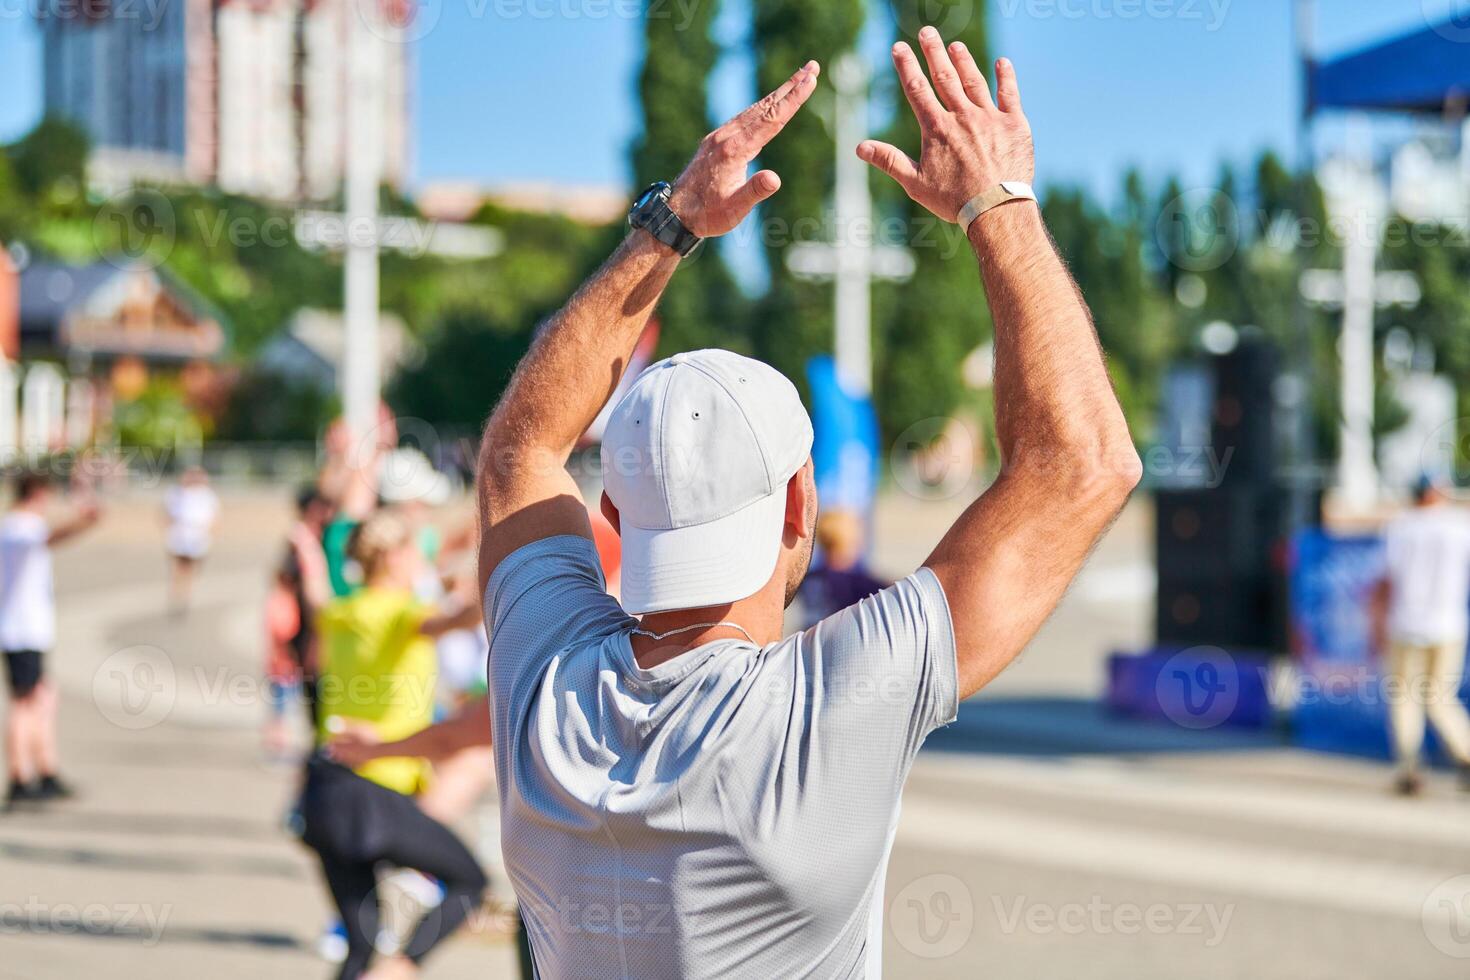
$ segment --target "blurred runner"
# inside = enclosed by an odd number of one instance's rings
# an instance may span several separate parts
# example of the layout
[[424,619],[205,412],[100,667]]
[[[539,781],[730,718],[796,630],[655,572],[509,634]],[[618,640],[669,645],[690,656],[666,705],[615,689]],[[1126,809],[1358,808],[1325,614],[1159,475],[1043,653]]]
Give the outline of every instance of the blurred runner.
[[0,523],[0,650],[4,651],[11,700],[6,727],[7,761],[10,781],[5,807],[71,796],[71,789],[59,776],[56,732],[57,700],[55,690],[44,674],[44,657],[52,650],[57,632],[51,547],[95,526],[102,512],[93,500],[83,500],[69,519],[52,523],[46,515],[53,498],[51,476],[34,470],[17,477],[14,507]]
[[379,507],[378,482],[383,454],[392,449],[397,443],[396,422],[385,406],[380,406],[380,424],[365,438],[356,441],[344,421],[338,420],[329,430],[324,446],[328,458],[318,482],[323,495],[335,503],[336,509],[323,529],[322,540],[332,594],[341,597],[352,593],[361,583],[360,571],[350,563],[347,544],[355,528]]
[[1391,521],[1385,529],[1386,573],[1379,587],[1374,613],[1379,650],[1388,650],[1389,722],[1397,768],[1395,788],[1403,796],[1421,793],[1420,756],[1427,721],[1433,724],[1447,751],[1459,766],[1461,787],[1470,791],[1470,719],[1458,695],[1464,668],[1470,616],[1470,516],[1452,506],[1433,480],[1424,476],[1415,489],[1415,507]]
[[873,576],[866,568],[864,562],[864,530],[861,516],[849,510],[831,510],[819,516],[816,531],[816,542],[821,551],[820,564],[813,568],[801,585],[796,599],[799,604],[798,621],[802,629],[808,628],[825,618],[880,591],[889,584]]
[[195,572],[209,550],[219,511],[219,500],[209,485],[208,476],[202,468],[195,466],[185,470],[179,483],[168,491],[164,503],[166,525],[165,546],[171,560],[171,573],[169,597],[170,610],[177,615],[187,611]]
[[[423,759],[378,759],[351,770],[319,756],[310,760],[301,808],[304,841],[319,854],[326,879],[347,932],[348,950],[338,978],[349,980],[363,975],[374,956],[380,921],[377,866],[384,863],[434,876],[442,888],[442,901],[421,920],[401,953],[385,958],[373,976],[414,976],[417,964],[476,908],[488,882],[471,854],[450,830],[423,812],[413,798],[426,787],[429,773]],[[479,613],[472,601],[440,611],[416,598],[411,587],[421,560],[408,526],[393,514],[379,512],[354,529],[347,551],[363,572],[362,588],[329,604],[320,617],[322,737],[354,721],[368,725],[383,740],[402,738],[427,727],[432,719],[435,680],[433,636],[476,623]]]
[[288,713],[293,702],[301,695],[302,669],[291,643],[301,631],[302,610],[291,590],[278,578],[268,592],[264,615],[267,646],[265,673],[268,712],[263,731],[263,742],[267,759],[272,762],[286,762],[290,756],[290,727]]
[[[296,610],[294,619],[277,606],[270,621],[282,628],[293,625],[295,629],[283,638],[294,665],[313,732],[320,726],[316,705],[317,675],[317,616],[331,598],[326,560],[322,544],[322,534],[334,508],[316,486],[306,486],[297,494],[297,519],[288,533],[285,552],[277,572],[275,587],[289,594]],[[273,611],[267,610],[269,620]]]

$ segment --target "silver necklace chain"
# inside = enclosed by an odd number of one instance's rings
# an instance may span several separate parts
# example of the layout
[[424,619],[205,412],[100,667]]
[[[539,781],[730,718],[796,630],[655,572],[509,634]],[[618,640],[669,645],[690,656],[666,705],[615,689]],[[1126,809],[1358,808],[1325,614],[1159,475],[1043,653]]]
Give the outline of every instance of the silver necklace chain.
[[631,630],[631,633],[646,636],[656,641],[660,641],[669,637],[696,630],[720,627],[726,627],[740,631],[754,645],[754,640],[745,628],[736,623],[727,621],[706,623],[699,623],[675,629],[662,633],[656,633],[637,627]]

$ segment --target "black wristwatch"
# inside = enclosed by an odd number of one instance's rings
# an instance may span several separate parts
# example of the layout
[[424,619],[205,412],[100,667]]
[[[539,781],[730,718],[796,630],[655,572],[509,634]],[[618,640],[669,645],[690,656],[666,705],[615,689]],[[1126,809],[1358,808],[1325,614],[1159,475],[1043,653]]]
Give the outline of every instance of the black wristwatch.
[[670,247],[682,257],[686,256],[703,240],[690,232],[668,205],[671,188],[667,182],[659,181],[651,185],[638,196],[629,213],[628,220],[632,227],[645,229],[657,240]]

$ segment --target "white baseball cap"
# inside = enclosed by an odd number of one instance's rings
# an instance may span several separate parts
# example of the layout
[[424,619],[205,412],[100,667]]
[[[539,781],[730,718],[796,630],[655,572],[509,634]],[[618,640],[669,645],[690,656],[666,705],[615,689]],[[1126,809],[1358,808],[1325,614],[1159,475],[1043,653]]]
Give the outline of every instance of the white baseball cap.
[[628,612],[644,613],[721,604],[745,598],[760,590],[774,573],[781,543],[788,482],[810,457],[813,435],[810,419],[791,381],[767,364],[723,350],[705,350],[673,355],[646,368],[611,413],[601,447],[605,491],[619,512],[622,543],[621,600]]

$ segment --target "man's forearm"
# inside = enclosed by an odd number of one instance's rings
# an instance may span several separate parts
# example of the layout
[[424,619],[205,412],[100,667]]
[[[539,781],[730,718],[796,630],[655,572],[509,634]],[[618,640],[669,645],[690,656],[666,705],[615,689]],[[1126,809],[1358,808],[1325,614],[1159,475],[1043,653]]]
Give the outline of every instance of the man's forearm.
[[547,452],[564,462],[580,437],[606,403],[626,369],[634,347],[679,261],[677,254],[642,231],[635,231],[548,323],[521,364],[487,426],[486,453]]
[[1109,381],[1089,311],[1046,229],[1038,207],[1025,201],[1002,205],[977,219],[968,231],[980,264],[995,327],[995,418],[1002,459],[1007,470],[1058,478],[1069,483],[1125,475],[1136,463],[1126,422]]

